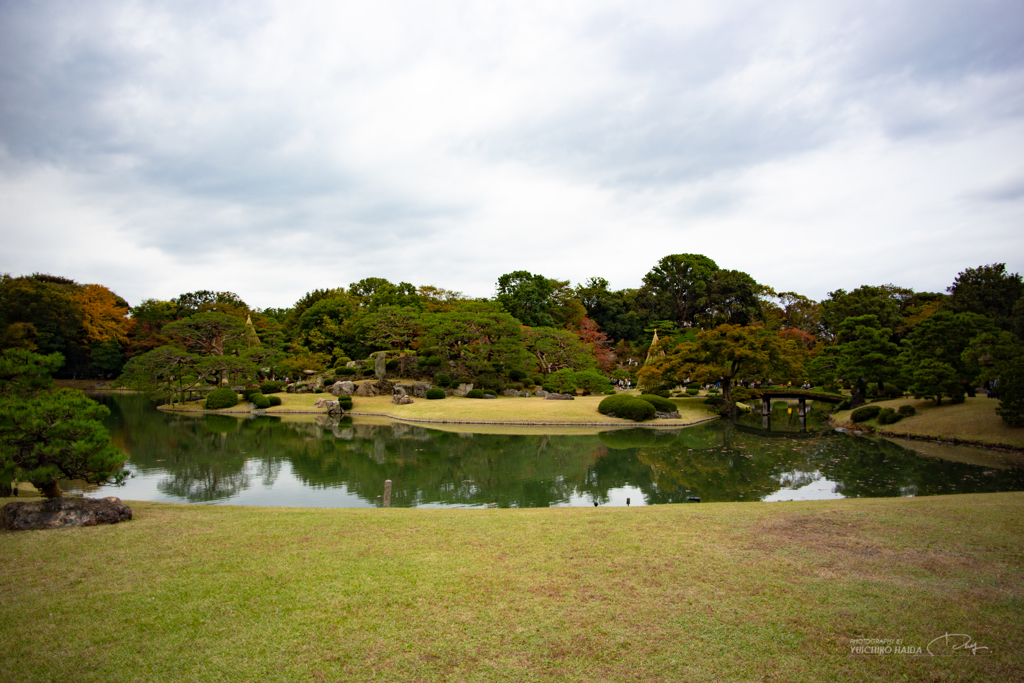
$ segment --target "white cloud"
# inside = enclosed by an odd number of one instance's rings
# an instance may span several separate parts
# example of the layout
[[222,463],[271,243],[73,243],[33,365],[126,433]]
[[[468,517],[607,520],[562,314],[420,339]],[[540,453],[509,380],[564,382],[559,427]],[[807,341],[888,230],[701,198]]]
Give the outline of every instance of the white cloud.
[[324,3],[12,3],[0,8],[0,202],[1,270],[18,274],[39,270],[106,284],[133,302],[202,288],[233,289],[254,306],[286,306],[311,289],[378,276],[490,295],[500,274],[521,268],[575,281],[601,274],[617,287],[635,286],[661,255],[703,252],[725,267],[746,270],[763,283],[820,297],[834,288],[890,282],[941,291],[962,268],[998,261],[1024,270],[1021,238],[1024,119],[1024,25],[1013,2],[778,3]]

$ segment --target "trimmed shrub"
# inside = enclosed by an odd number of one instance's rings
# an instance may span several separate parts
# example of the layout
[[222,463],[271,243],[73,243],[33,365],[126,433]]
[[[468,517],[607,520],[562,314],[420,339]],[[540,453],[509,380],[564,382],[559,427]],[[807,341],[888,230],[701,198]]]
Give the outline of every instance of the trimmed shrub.
[[481,399],[484,397],[484,391],[480,389],[472,389],[466,394],[466,398]]
[[521,382],[527,378],[527,374],[525,371],[518,369],[513,369],[509,371],[508,375],[510,379],[515,382]]
[[[545,390],[557,393],[574,393],[577,388],[576,372],[569,368],[563,368],[549,375],[544,382]],[[548,386],[553,387],[553,389],[548,389]]]
[[877,417],[877,423],[885,425],[892,424],[902,420],[904,416],[891,408],[886,408],[882,409]]
[[281,392],[285,385],[284,381],[269,380],[260,384],[259,389],[264,394],[271,394]]
[[663,412],[674,412],[677,410],[677,406],[671,401],[664,397],[651,394],[641,394],[638,398],[652,404],[655,407],[656,411]]
[[249,398],[250,402],[258,409],[266,409],[270,407],[269,397],[260,392],[252,393]]
[[353,403],[352,396],[341,395],[337,399],[341,408],[345,410],[351,410]]
[[263,393],[259,387],[245,387],[240,393],[243,400],[248,401],[252,395],[258,393]]
[[321,388],[314,388],[313,393],[318,394],[324,393],[324,390]]
[[440,387],[444,388],[449,387],[452,383],[451,377],[446,373],[438,373],[434,378],[435,383]]
[[443,399],[446,398],[446,392],[441,387],[435,387],[428,390],[425,395],[426,399],[431,400]]
[[689,386],[686,390],[686,394],[689,396],[694,396],[698,394],[699,393],[699,389],[695,387],[691,388]]
[[207,397],[205,404],[206,410],[218,410],[233,407],[238,404],[238,394],[233,390],[229,388],[219,388],[210,392]]
[[385,369],[389,371],[398,369],[400,362],[398,358],[393,360],[387,360],[385,364]]
[[344,367],[336,369],[336,375],[347,376],[355,375],[357,371],[356,368],[348,367]]
[[609,379],[599,372],[591,370],[575,372],[574,378],[576,388],[582,390],[585,396],[594,393],[600,393],[610,387]]
[[864,422],[877,416],[881,411],[881,407],[876,405],[867,405],[854,410],[851,415],[851,420],[854,422]]
[[617,417],[639,421],[653,418],[656,411],[654,405],[648,402],[627,394],[615,394],[602,400],[598,407],[599,412],[606,415],[613,414]]
[[544,380],[544,376],[540,374],[532,375],[532,380],[534,385],[539,386],[543,384]]
[[691,382],[686,385],[687,390],[688,389],[695,389],[699,391],[700,387],[700,383],[698,382]]
[[273,395],[268,395],[267,398],[270,407],[279,406],[282,404],[282,400],[279,396]]
[[906,404],[908,405],[903,405],[898,408],[898,413],[906,417],[914,416],[916,414],[916,410],[913,405]]

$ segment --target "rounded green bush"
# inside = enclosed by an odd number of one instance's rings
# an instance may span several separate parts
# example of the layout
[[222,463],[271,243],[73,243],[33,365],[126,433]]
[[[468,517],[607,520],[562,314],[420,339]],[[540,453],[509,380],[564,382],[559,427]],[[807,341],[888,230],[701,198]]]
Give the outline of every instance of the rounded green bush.
[[385,364],[386,370],[394,370],[398,368],[400,363],[398,359],[392,360],[387,360]]
[[898,413],[906,417],[914,416],[916,413],[916,409],[912,405],[906,404],[908,405],[903,405],[898,408]]
[[281,392],[285,385],[284,381],[269,380],[260,384],[259,389],[264,394],[271,394]]
[[603,399],[597,409],[602,414],[613,414],[617,417],[639,421],[653,418],[656,411],[654,405],[647,401],[625,394],[617,394]]
[[470,398],[479,399],[483,398],[484,394],[484,391],[480,389],[472,389],[466,394],[466,398]]
[[257,409],[266,409],[270,407],[270,402],[269,397],[260,392],[257,392],[250,395],[249,400]]
[[435,400],[442,399],[446,398],[446,393],[443,388],[438,387],[434,387],[426,391],[425,397],[429,400]]
[[877,418],[878,423],[886,425],[895,423],[903,419],[904,416],[891,408],[884,408],[879,414]]
[[357,371],[356,368],[348,367],[341,367],[336,370],[336,375],[347,376],[355,375]]
[[450,376],[446,373],[437,373],[434,378],[435,383],[440,387],[445,388],[452,384],[452,380]]
[[268,395],[267,398],[270,407],[279,406],[282,404],[282,400],[279,396],[273,395]]
[[854,422],[864,422],[877,416],[881,411],[881,407],[876,405],[868,405],[855,409],[851,415],[851,420]]
[[677,406],[671,401],[663,397],[651,394],[641,394],[638,398],[652,404],[655,407],[656,411],[663,412],[674,412],[677,410]]
[[238,404],[238,394],[232,389],[224,387],[216,389],[210,392],[207,397],[205,404],[206,410],[218,410],[233,407]]
[[351,396],[342,395],[338,397],[339,406],[345,410],[351,410],[353,403]]
[[694,396],[698,394],[699,393],[699,389],[695,387],[691,388],[688,387],[686,390],[686,394],[689,396]]

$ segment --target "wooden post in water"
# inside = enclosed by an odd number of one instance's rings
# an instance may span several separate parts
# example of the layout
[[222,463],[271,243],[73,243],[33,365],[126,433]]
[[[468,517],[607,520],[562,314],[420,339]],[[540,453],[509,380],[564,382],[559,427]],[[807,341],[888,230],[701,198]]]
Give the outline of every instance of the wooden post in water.
[[383,507],[388,508],[390,507],[392,485],[392,481],[389,479],[385,481],[384,487],[383,502]]

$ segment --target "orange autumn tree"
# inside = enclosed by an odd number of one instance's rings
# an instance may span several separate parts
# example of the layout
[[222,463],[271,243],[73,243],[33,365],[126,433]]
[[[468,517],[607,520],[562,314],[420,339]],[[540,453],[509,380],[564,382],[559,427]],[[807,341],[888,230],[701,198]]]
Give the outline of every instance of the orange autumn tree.
[[102,285],[89,284],[81,287],[73,296],[75,303],[80,307],[82,328],[87,342],[92,343],[115,341],[122,343],[126,342],[131,323],[127,302]]

